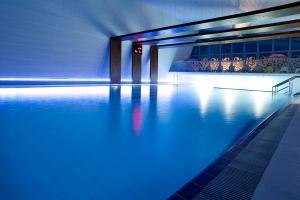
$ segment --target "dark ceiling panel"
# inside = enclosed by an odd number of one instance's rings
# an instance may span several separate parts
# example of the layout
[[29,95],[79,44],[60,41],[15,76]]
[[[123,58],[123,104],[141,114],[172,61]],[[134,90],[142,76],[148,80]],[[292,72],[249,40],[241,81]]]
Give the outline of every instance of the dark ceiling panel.
[[208,45],[221,44],[234,43],[241,42],[245,42],[263,40],[276,39],[294,37],[300,37],[300,28],[299,30],[287,31],[273,33],[263,34],[258,34],[250,35],[239,37],[234,37],[222,38],[212,39],[202,40],[198,41],[198,40],[190,42],[179,42],[160,45],[157,45],[158,48],[168,48],[173,47],[192,46]]
[[274,18],[285,17],[299,14],[300,10],[300,2],[297,2],[289,4],[259,10],[243,13],[205,20],[166,27],[134,33],[129,34],[115,37],[116,38],[124,41],[125,40],[137,41],[137,40],[154,38],[159,37],[170,37],[171,35],[184,33],[194,34],[200,30],[211,29],[211,28],[232,26],[236,24],[246,23],[253,22],[261,20],[273,20]]
[[245,27],[227,29],[208,32],[203,33],[191,34],[184,35],[172,37],[168,37],[157,39],[147,40],[137,42],[144,45],[159,45],[167,43],[184,42],[197,40],[202,39],[210,39],[226,37],[233,36],[239,37],[245,35],[254,34],[258,34],[271,32],[280,31],[296,28],[300,28],[300,20],[290,20],[292,21],[287,21],[269,24],[258,25],[254,26],[243,26]]

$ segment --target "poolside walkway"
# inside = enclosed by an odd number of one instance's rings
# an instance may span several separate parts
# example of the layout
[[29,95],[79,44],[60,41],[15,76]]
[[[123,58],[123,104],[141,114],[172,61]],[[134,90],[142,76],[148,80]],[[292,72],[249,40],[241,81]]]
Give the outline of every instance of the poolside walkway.
[[249,138],[236,148],[228,152],[198,176],[191,181],[169,198],[171,200],[270,200],[295,200],[300,200],[300,172],[297,171],[300,167],[300,97],[291,104],[268,119],[252,133],[254,138]]
[[252,199],[255,200],[281,200],[285,199],[292,200],[299,200],[300,198],[300,144],[300,97],[293,103],[297,105],[297,110],[286,131],[267,168],[261,180],[256,189]]

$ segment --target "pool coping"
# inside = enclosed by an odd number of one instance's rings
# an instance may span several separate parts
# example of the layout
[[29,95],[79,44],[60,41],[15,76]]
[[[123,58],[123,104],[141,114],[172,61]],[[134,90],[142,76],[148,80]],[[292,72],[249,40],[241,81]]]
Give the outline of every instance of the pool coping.
[[[223,171],[234,159],[262,130],[268,126],[273,119],[283,113],[291,104],[291,102],[287,103],[287,104],[273,112],[269,115],[254,128],[244,137],[237,143],[231,147],[216,160],[198,175],[184,185],[167,199],[171,200],[180,200],[193,199],[202,191],[203,187],[207,185]],[[196,185],[200,186],[202,187],[196,187]],[[195,181],[197,183],[195,186]]]

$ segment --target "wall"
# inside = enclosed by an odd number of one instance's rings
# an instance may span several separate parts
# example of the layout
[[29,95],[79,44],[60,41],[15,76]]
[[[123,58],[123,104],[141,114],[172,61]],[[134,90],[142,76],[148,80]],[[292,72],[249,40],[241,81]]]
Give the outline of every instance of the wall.
[[[217,0],[167,0],[163,1],[157,0],[91,0],[87,1],[81,0],[1,0],[0,7],[0,77],[66,77],[109,78],[109,38],[112,36],[186,22],[236,13],[245,10],[240,4],[247,1],[229,0],[225,1]],[[122,78],[130,78],[130,48],[126,47],[123,53],[123,67]],[[159,67],[166,69],[161,73],[167,73],[172,59],[176,56],[176,50],[165,50],[165,57]],[[149,62],[147,57],[143,56],[143,77],[147,78],[149,71],[147,67]],[[260,6],[269,6],[282,3],[278,0],[272,1],[270,5],[263,1],[254,0]],[[150,55],[145,50],[144,55]],[[245,6],[250,10],[254,8]]]

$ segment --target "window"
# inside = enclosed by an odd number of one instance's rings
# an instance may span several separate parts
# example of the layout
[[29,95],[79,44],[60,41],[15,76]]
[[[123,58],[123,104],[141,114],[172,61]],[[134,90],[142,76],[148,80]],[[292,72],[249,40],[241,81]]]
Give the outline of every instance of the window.
[[233,54],[232,56],[233,58],[238,57],[242,59],[244,59],[244,58],[243,54]]
[[289,39],[277,39],[275,40],[274,41],[274,50],[277,51],[282,51],[289,50]]
[[246,52],[246,53],[253,52],[257,52],[257,42],[247,42],[246,44],[245,42]]
[[292,58],[300,58],[300,51],[297,51],[295,52],[292,53]]
[[221,59],[228,58],[231,60],[232,58],[233,57],[229,54],[223,54],[222,56],[221,54]]
[[191,57],[189,58],[194,59],[198,59],[198,55],[191,55]]
[[214,45],[210,46],[210,54],[220,54],[220,46],[218,45]]
[[221,47],[221,52],[222,54],[226,54],[231,53],[231,44],[222,44]]
[[260,53],[259,57],[260,59],[265,58],[270,58],[268,57],[272,54],[270,53]]
[[291,49],[294,50],[300,50],[300,38],[292,38],[291,41]]
[[195,56],[193,55],[198,55],[199,49],[198,47],[194,47],[192,51],[192,55]]
[[210,57],[212,60],[212,58],[220,60],[220,55],[211,55]]
[[245,44],[241,43],[234,43],[232,44],[233,52],[234,53],[243,53],[243,45]]
[[199,60],[208,59],[209,59],[208,56],[199,56]]
[[205,45],[206,46],[200,46],[200,54],[203,55],[208,55],[209,53],[209,46]]
[[265,41],[260,41],[259,44],[259,51],[261,52],[272,51],[272,40],[263,40]]
[[246,55],[245,59],[249,58],[252,57],[250,58],[255,58],[256,60],[256,54],[246,54]]

